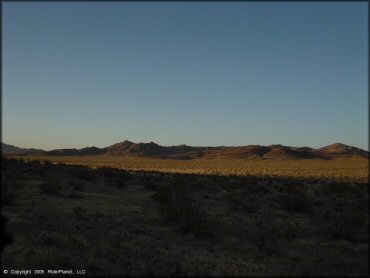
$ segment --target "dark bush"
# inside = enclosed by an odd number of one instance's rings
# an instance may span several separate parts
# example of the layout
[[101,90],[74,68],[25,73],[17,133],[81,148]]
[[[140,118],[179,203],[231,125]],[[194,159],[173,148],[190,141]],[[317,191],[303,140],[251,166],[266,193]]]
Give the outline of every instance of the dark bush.
[[46,176],[44,182],[40,184],[40,192],[43,194],[48,194],[61,195],[62,193],[62,182],[60,178],[59,177],[51,176]]
[[126,188],[127,183],[126,179],[124,179],[117,177],[108,177],[106,178],[105,179],[105,183],[110,186],[116,187],[122,189]]
[[358,200],[354,199],[351,195],[348,194],[344,197],[330,197],[327,202],[326,206],[321,209],[316,216],[316,223],[320,229],[324,234],[337,239],[342,239],[351,240],[355,239],[357,234],[365,228],[366,219],[368,218],[367,211],[359,208],[358,204]]
[[157,190],[157,189],[160,185],[162,181],[162,176],[153,174],[147,174],[143,175],[137,175],[137,183],[141,185],[146,189],[151,190]]
[[304,228],[298,221],[290,219],[284,219],[286,220],[282,223],[280,223],[279,233],[281,238],[288,240],[295,240],[301,237],[305,233],[305,229]]
[[128,179],[130,177],[129,173],[125,170],[113,168],[107,167],[104,166],[95,170],[97,174],[98,174],[104,177],[117,177],[124,178]]
[[160,185],[159,183],[158,183],[154,180],[149,179],[145,179],[141,181],[142,186],[146,189],[151,190],[157,190]]
[[322,185],[321,188],[324,194],[330,196],[344,196],[348,193],[355,193],[355,195],[358,191],[358,187],[355,185],[347,183],[339,182],[329,182],[327,183]]
[[127,181],[131,179],[131,176],[129,172],[125,170],[112,168],[106,167],[102,167],[97,169],[96,168],[96,173],[104,178],[106,182],[106,184],[120,188],[125,188],[126,184],[127,186]]
[[243,185],[242,184],[240,181],[235,180],[233,181],[226,181],[222,183],[221,183],[220,187],[227,191],[229,191],[229,192],[241,189]]
[[249,238],[251,239],[258,250],[270,255],[277,252],[279,248],[279,234],[278,232],[279,228],[272,219],[262,216],[254,220],[254,222],[248,230]]
[[68,198],[75,199],[82,199],[84,198],[83,195],[77,192],[71,192],[70,194],[69,192]]
[[83,210],[80,206],[76,206],[75,208],[74,206],[73,212],[77,217],[81,217],[83,212]]
[[4,179],[4,177],[2,181],[1,190],[2,194],[1,195],[2,204],[6,204],[9,205],[14,203],[12,202],[16,199],[18,192],[19,188],[20,190],[21,185],[20,181],[16,180]]
[[12,235],[6,231],[7,224],[9,219],[6,217],[2,215],[1,216],[1,242],[0,251],[2,254],[3,249],[8,245],[14,242],[14,238],[13,235]]
[[290,211],[311,212],[313,207],[313,202],[311,197],[303,188],[301,192],[289,193],[287,193],[280,195],[280,199],[281,207],[286,210]]
[[107,167],[102,167],[95,170],[95,172],[97,177],[101,177],[105,182],[105,184],[116,187],[121,188],[125,188],[127,184],[127,180],[128,181],[132,178],[131,174],[127,171],[125,170]]
[[96,179],[95,172],[92,170],[87,168],[81,167],[73,167],[71,170],[72,177],[76,179],[83,180],[88,182],[92,182],[96,181]]
[[268,188],[264,182],[248,182],[244,184],[243,185],[242,190],[247,193],[250,194],[266,194],[270,192],[269,188]]
[[13,172],[14,171],[19,171],[21,164],[17,159],[12,158],[8,158],[2,157],[2,170],[5,171]]
[[180,229],[184,233],[193,233],[200,238],[204,238],[213,236],[213,232],[212,225],[205,212],[201,209],[200,204],[196,202],[191,194],[189,189],[186,185],[183,180],[179,180],[179,183],[172,183],[160,186],[155,194],[151,197],[158,202],[160,211],[165,214],[168,221],[178,224]]
[[85,191],[85,187],[84,184],[83,184],[80,182],[73,180],[72,179],[71,186],[72,184],[72,189],[75,191],[83,192]]
[[249,213],[250,212],[254,212],[259,208],[260,202],[259,198],[256,198],[256,196],[250,195],[242,194],[239,192],[231,192],[233,193],[229,193],[229,198],[231,205],[232,208],[237,211],[241,211]]

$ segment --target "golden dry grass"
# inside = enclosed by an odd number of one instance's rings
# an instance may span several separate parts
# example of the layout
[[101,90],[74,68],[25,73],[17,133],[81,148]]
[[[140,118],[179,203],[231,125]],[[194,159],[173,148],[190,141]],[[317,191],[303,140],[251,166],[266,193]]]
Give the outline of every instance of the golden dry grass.
[[[172,173],[181,173],[223,175],[242,175],[284,177],[330,180],[359,181],[364,182],[368,181],[369,173],[369,161],[365,159],[331,160],[249,160],[233,159],[195,160],[177,160],[130,157],[108,156],[33,156],[31,157],[23,157],[24,159],[45,161],[46,160],[56,163],[75,164],[89,166],[94,168],[104,166],[137,171],[154,171]],[[21,156],[16,157],[21,158]]]

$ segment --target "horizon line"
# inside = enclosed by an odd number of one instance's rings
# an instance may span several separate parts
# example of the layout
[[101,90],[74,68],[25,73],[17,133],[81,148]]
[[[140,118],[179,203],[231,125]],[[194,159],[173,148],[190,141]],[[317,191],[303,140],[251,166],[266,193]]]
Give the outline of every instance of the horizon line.
[[326,145],[319,147],[311,147],[306,145],[302,146],[296,146],[280,144],[275,144],[277,143],[267,145],[259,144],[232,145],[194,145],[182,144],[162,145],[153,141],[147,142],[135,142],[126,139],[126,140],[110,144],[104,147],[99,147],[95,145],[82,147],[78,148],[79,147],[72,147],[52,148],[48,149],[42,148],[41,149],[36,147],[25,147],[18,145],[9,144],[2,141],[2,144],[10,145],[16,147],[24,149],[39,149],[44,151],[48,151],[66,149],[76,149],[78,150],[86,148],[93,148],[93,147],[101,149],[109,147],[113,145],[128,142],[135,144],[148,144],[153,143],[160,146],[165,147],[187,146],[188,147],[201,147],[205,148],[209,147],[213,148],[222,147],[234,147],[257,146],[279,146],[297,148],[305,148],[318,149],[337,144],[345,145],[346,146],[353,147],[369,152],[369,145],[367,149],[366,149],[356,146],[345,144],[340,142],[336,142]]

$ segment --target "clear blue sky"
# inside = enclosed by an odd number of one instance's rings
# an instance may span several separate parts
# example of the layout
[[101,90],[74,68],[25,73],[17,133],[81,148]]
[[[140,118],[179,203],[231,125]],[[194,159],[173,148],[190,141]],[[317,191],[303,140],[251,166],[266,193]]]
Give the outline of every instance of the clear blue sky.
[[33,147],[46,149],[94,146],[104,147],[127,139],[136,142],[156,142],[162,145],[216,145],[280,144],[294,146],[320,147],[337,142],[368,149],[368,6],[366,2],[349,3],[297,2],[284,3],[210,2],[105,3],[101,2],[59,3],[3,3],[3,39],[2,142],[23,147]]

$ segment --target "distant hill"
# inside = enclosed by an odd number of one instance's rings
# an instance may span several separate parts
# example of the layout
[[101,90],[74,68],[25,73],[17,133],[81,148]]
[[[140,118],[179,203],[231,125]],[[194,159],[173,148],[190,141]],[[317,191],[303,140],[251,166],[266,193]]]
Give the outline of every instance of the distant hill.
[[56,156],[75,156],[94,155],[100,155],[105,153],[106,152],[105,149],[101,149],[96,147],[85,147],[87,148],[77,149],[57,149],[49,151],[46,151],[42,153],[38,153],[37,155]]
[[3,143],[2,142],[1,149],[2,154],[23,154],[39,152],[44,152],[44,151],[40,149],[28,148],[24,148],[16,147],[16,146]]
[[316,154],[332,159],[337,158],[360,157],[368,157],[369,153],[366,151],[359,148],[339,143],[335,143],[322,148],[316,150]]
[[201,147],[193,147],[184,145],[174,146],[167,147],[161,146],[153,142],[147,143],[134,143],[126,140],[126,141],[119,143],[113,145],[106,148],[107,152],[105,153],[113,156],[120,155],[125,155],[146,156],[150,157],[173,158],[177,157],[188,158],[193,158],[200,157],[199,153],[209,148]]
[[105,148],[89,147],[78,149],[58,149],[47,151],[32,149],[24,149],[2,143],[3,153],[54,156],[82,156],[87,155],[126,156],[149,157],[167,159],[179,159],[183,160],[190,159],[247,159],[264,160],[262,159],[285,160],[316,159],[345,159],[368,158],[369,154],[367,151],[354,147],[338,143],[317,149],[306,147],[292,147],[280,145],[272,145],[268,146],[254,145],[231,147],[219,146],[221,147],[196,147],[184,145],[170,146],[162,146],[153,142],[147,143],[134,143],[126,140],[112,145]]

